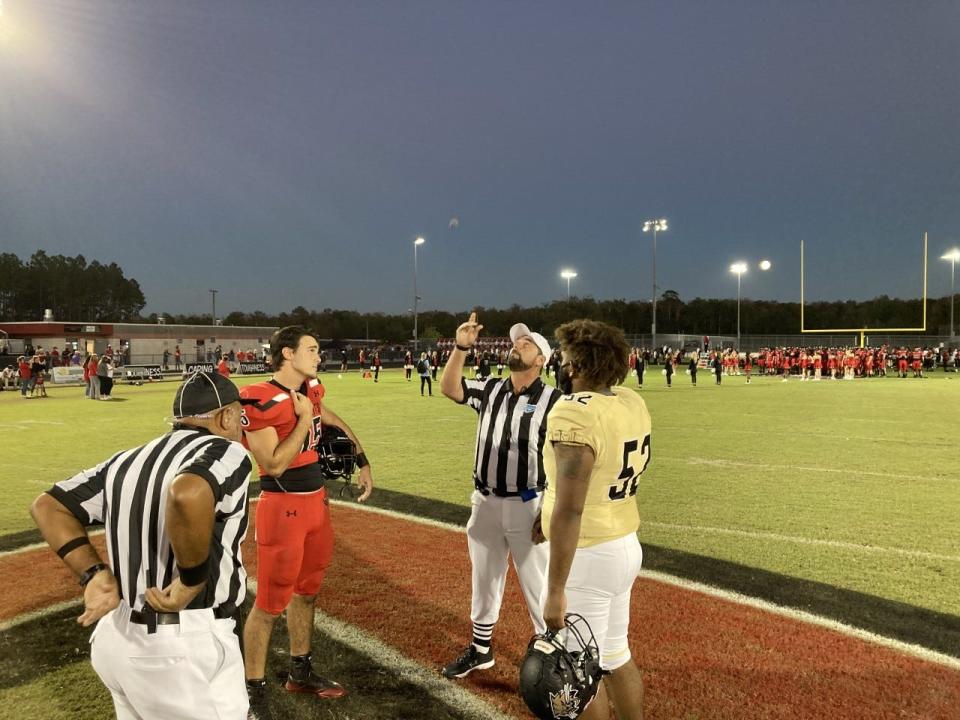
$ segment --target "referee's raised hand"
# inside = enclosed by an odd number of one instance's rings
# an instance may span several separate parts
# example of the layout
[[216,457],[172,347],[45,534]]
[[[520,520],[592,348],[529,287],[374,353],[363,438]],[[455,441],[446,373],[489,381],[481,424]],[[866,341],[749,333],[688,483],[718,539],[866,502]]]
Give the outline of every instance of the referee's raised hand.
[[479,333],[484,327],[477,323],[477,316],[476,312],[472,312],[469,317],[468,321],[462,324],[457,328],[456,335],[456,345],[463,347],[471,347],[476,343]]

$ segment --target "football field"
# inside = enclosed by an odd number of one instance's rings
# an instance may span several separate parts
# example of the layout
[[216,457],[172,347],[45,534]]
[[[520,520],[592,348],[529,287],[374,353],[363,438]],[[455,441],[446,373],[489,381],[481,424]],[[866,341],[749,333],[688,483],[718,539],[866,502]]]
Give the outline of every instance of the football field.
[[[787,382],[765,378],[725,377],[720,387],[701,371],[697,388],[681,373],[669,390],[662,375],[654,371],[642,391],[653,420],[652,458],[638,490],[646,568],[821,615],[957,657],[960,608],[960,473],[956,461],[960,376],[939,372],[926,379],[879,378],[853,381]],[[372,461],[375,505],[461,525],[468,509],[476,414],[439,396],[420,397],[418,381],[406,382],[399,370],[384,371],[377,385],[356,373],[322,375],[328,404],[354,427]],[[164,431],[177,382],[163,382],[140,387],[118,386],[112,402],[85,401],[82,388],[49,386],[50,398],[22,400],[17,392],[0,392],[0,478],[6,499],[0,507],[1,550],[11,557],[37,539],[27,511],[32,498],[55,482]],[[8,716],[12,702],[26,702],[51,717],[88,717],[45,698],[78,673],[89,686],[93,675],[81,665],[50,661],[50,676],[17,679],[9,666],[0,671],[0,717]],[[403,537],[378,538],[374,528],[368,541],[403,548]],[[65,620],[49,628],[49,643],[56,645],[56,628],[66,628]],[[15,652],[8,628],[3,652]],[[391,717],[357,710],[353,717]],[[88,691],[104,703],[99,687]],[[239,385],[261,378],[239,378]],[[442,596],[442,586],[429,591]]]

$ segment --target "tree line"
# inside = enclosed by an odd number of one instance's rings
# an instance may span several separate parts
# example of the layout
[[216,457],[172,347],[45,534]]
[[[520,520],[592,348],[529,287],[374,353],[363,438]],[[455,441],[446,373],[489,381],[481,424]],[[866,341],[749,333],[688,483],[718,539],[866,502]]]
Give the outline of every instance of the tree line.
[[0,253],[0,319],[8,321],[40,321],[46,309],[51,309],[58,320],[102,322],[138,322],[146,301],[137,281],[126,277],[122,269],[115,263],[104,265],[97,261],[88,263],[82,254],[75,257],[53,255],[38,249],[25,263],[13,253]]
[[[36,251],[25,263],[12,253],[0,253],[0,321],[41,320],[45,308],[52,309],[56,319],[97,322],[157,322],[158,314],[141,315],[146,302],[137,280],[127,277],[116,263],[87,262],[83,256],[69,257]],[[475,308],[488,335],[505,336],[513,323],[524,322],[549,336],[557,326],[572,318],[591,318],[621,327],[629,335],[649,334],[651,322],[651,301],[619,299],[599,300],[589,297],[574,297],[530,307]],[[400,344],[412,338],[413,320],[411,314],[364,313],[340,309],[311,310],[301,306],[280,314],[234,311],[221,318],[224,325],[269,327],[296,324],[307,326],[322,338],[372,338]],[[873,299],[807,303],[805,318],[807,328],[916,327],[921,324],[922,304],[920,299],[904,300],[881,296]],[[657,302],[657,334],[731,335],[736,333],[737,299],[682,299],[676,291],[666,290]],[[742,299],[741,304],[741,333],[766,335],[799,333],[800,303]],[[419,337],[425,340],[451,336],[470,310],[454,311],[429,310],[419,313]],[[928,334],[949,334],[950,298],[928,299]],[[210,325],[210,314],[184,315],[161,313],[169,324]]]

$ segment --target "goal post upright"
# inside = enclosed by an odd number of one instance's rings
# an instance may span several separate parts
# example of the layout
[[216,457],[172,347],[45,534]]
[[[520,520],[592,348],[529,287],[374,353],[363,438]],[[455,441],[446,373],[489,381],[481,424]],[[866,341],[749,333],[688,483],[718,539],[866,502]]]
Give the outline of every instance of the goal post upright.
[[805,244],[804,240],[800,240],[800,308],[801,334],[808,334],[858,333],[860,347],[865,347],[865,339],[867,331],[878,332],[926,332],[927,326],[928,255],[928,234],[925,230],[923,237],[923,250],[922,257],[923,261],[922,282],[922,326],[909,328],[830,328],[808,329],[805,325]]

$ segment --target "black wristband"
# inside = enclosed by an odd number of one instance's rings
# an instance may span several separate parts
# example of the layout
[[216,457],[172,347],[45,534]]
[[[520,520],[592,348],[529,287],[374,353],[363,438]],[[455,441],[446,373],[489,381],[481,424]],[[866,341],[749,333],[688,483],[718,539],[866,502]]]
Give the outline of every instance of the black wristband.
[[183,585],[191,587],[201,584],[206,581],[209,575],[209,556],[199,564],[195,566],[187,568],[177,565],[180,580]]
[[473,346],[461,346],[459,343],[455,344],[456,348],[457,349],[464,352],[468,352],[473,349]]
[[356,463],[358,468],[361,469],[370,465],[369,461],[363,451],[356,456]]
[[84,545],[89,545],[90,541],[88,536],[84,535],[73,539],[67,542],[56,551],[57,555],[62,559],[73,550]]
[[95,575],[104,570],[110,570],[109,566],[103,563],[96,563],[89,568],[80,576],[79,583],[82,588],[85,588],[86,586]]

